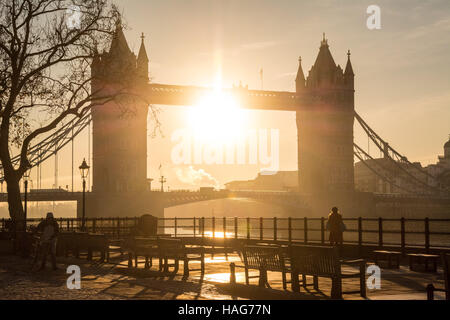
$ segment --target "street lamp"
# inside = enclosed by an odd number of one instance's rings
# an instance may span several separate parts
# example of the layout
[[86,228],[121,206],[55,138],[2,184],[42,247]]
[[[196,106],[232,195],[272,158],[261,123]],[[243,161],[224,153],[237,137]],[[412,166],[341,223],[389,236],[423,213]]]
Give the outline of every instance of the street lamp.
[[164,184],[166,181],[165,177],[163,176],[162,175],[159,182],[161,183],[161,192],[164,192]]
[[88,177],[90,167],[87,164],[84,157],[82,164],[79,167],[81,176],[83,181],[83,191],[82,218],[82,230],[86,229],[85,228],[85,197],[86,181],[87,175]]
[[24,180],[24,186],[25,190],[24,195],[24,231],[26,231],[27,217],[27,199],[28,181],[30,176],[31,170],[31,168],[29,168],[24,172],[23,176]]

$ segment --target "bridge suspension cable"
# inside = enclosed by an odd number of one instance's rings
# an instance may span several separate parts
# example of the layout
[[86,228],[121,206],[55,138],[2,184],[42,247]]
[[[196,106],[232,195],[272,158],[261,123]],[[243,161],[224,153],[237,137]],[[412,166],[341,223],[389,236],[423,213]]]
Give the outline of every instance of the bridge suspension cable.
[[[88,126],[91,121],[91,115],[89,111],[82,118],[75,118],[64,124],[58,129],[48,135],[37,143],[32,145],[29,149],[28,154],[28,159],[32,167],[38,166],[39,174],[39,185],[41,184],[42,176],[41,168],[42,169],[41,164],[46,160],[52,156],[56,156],[57,152],[60,150],[70,142],[81,132]],[[20,153],[12,158],[13,165],[17,167],[20,161]],[[1,162],[0,165],[0,180],[4,178],[4,171]],[[55,178],[57,173],[55,172]]]
[[[446,190],[432,185],[425,181],[435,181],[436,178],[420,167],[410,162],[407,158],[392,147],[384,140],[355,112],[355,118],[370,139],[380,151],[383,156],[387,159],[400,171],[406,176],[416,185],[424,191],[423,193],[438,193],[443,194]],[[373,166],[375,161],[368,162],[367,158],[374,160],[369,154],[364,152],[360,147],[354,144],[354,154],[359,159],[367,166]],[[393,183],[382,174],[378,172],[377,175],[382,176],[383,180]],[[423,179],[419,178],[409,170],[410,168],[420,175]],[[385,168],[386,172],[393,171]],[[417,193],[410,190],[410,193]],[[405,189],[403,186],[399,189]],[[381,165],[377,163],[379,167]]]

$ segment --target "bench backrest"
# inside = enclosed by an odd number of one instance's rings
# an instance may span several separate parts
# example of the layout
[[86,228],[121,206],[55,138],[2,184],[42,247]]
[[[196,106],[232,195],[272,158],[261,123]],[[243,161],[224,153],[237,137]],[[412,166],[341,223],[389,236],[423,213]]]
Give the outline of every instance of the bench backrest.
[[268,271],[285,271],[285,263],[283,255],[280,247],[272,246],[245,245],[242,250],[243,258],[245,266],[250,269],[259,269],[263,267]]
[[183,252],[184,250],[184,246],[181,240],[181,239],[160,238],[157,241],[159,251],[164,255],[179,254]]
[[322,276],[334,276],[341,273],[341,269],[339,259],[338,247],[311,246],[307,245],[291,245],[289,248],[289,253],[291,261],[291,267],[299,273],[304,274]]

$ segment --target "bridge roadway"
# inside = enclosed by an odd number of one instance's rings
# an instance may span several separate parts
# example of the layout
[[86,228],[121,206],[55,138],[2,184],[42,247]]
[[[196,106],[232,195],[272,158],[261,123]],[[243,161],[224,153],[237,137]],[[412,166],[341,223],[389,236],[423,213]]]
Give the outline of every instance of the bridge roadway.
[[[294,92],[280,91],[250,90],[242,87],[220,89],[222,93],[233,97],[241,108],[278,111],[297,111],[301,107],[306,107],[316,102],[320,101],[321,96],[301,96]],[[148,89],[146,90],[145,94],[150,104],[188,106],[197,105],[202,98],[214,92],[214,88],[195,86],[183,86],[153,83],[148,85]]]
[[[204,192],[196,191],[180,191],[176,190],[168,192],[153,191],[142,192],[142,196],[150,195],[162,197],[165,203],[165,207],[170,207],[194,202],[228,198],[248,198],[255,199],[267,202],[278,203],[288,206],[293,206],[302,207],[307,205],[302,200],[303,196],[295,192],[262,190],[261,191],[251,190],[224,190]],[[374,193],[376,194],[371,194],[376,202],[389,203],[399,203],[403,202],[410,203],[424,202],[445,203],[450,203],[450,198],[446,197],[431,197],[427,195],[391,194]],[[63,190],[54,190],[56,191],[36,192],[28,192],[27,197],[28,201],[48,202],[59,201],[82,201],[83,196],[83,192],[71,192]],[[0,202],[8,202],[8,194],[4,192],[0,194]],[[96,194],[90,192],[86,192],[86,198],[90,198]],[[21,193],[22,200],[24,200],[24,193]]]
[[[287,205],[289,205],[294,199],[297,204],[298,194],[279,191],[237,191],[221,190],[219,191],[202,192],[198,191],[172,191],[168,192],[152,191],[148,191],[141,194],[138,196],[149,196],[162,197],[163,199],[164,207],[169,207],[202,201],[227,198],[252,198],[274,202],[280,201]],[[63,190],[57,190],[53,191],[49,191],[27,192],[27,201],[34,202],[73,201],[82,202],[82,192],[71,192]],[[7,202],[7,193],[0,193],[0,202]],[[91,192],[86,192],[86,198],[89,199],[96,195]],[[21,193],[22,200],[24,200],[24,193]]]

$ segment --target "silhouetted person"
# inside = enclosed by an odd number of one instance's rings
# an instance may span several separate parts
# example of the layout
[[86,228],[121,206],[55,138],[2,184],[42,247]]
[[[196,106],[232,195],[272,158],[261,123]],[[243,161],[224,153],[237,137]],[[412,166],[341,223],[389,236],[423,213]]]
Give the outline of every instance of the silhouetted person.
[[53,270],[57,270],[56,261],[56,243],[57,237],[59,230],[58,224],[54,218],[52,212],[48,212],[45,220],[39,223],[39,224],[35,230],[41,234],[39,241],[39,248],[43,255],[41,267],[40,266],[39,270],[43,270],[45,268],[47,256],[50,253]]
[[329,240],[331,245],[342,245],[343,241],[343,233],[345,230],[345,226],[343,222],[341,214],[339,214],[338,209],[337,207],[333,207],[328,217],[327,228],[328,229],[330,233]]

